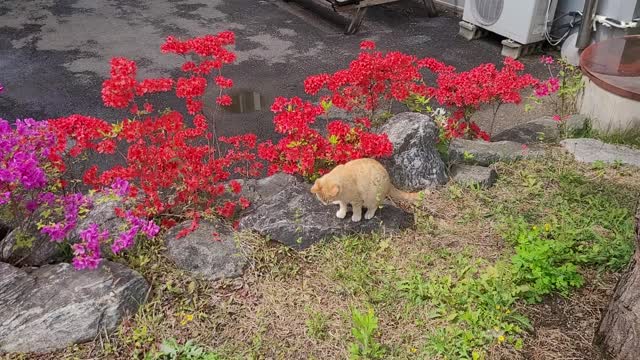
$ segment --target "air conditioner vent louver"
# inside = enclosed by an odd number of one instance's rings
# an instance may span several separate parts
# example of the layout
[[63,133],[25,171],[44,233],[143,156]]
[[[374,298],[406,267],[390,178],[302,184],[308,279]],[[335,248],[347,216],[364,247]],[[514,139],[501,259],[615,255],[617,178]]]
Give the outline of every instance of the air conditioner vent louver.
[[474,8],[474,16],[482,25],[487,26],[493,25],[495,23],[499,20],[503,10],[504,0],[471,0]]

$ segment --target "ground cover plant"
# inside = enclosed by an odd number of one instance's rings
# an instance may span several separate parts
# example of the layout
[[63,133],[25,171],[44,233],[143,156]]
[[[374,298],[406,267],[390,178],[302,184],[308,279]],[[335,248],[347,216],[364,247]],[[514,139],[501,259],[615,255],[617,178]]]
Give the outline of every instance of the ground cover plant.
[[155,284],[150,301],[115,333],[92,344],[80,345],[39,358],[81,357],[122,358],[172,358],[166,354],[196,353],[225,359],[266,358],[361,358],[410,359],[414,358],[473,359],[508,358],[600,358],[589,340],[597,323],[599,308],[605,305],[616,278],[616,272],[625,265],[632,251],[634,201],[640,193],[638,169],[609,166],[601,168],[577,164],[562,154],[553,153],[540,160],[497,165],[501,178],[493,189],[482,191],[450,185],[425,200],[425,211],[417,216],[418,227],[395,236],[366,235],[343,238],[297,253],[247,233],[238,234],[238,239],[252,248],[251,265],[244,278],[214,283],[194,279],[165,260],[162,240],[138,242],[132,251],[118,259],[140,271]]
[[[260,176],[264,160],[269,173],[281,171],[312,179],[336,165],[359,157],[389,157],[393,149],[386,135],[373,131],[377,108],[394,101],[439,117],[443,141],[455,137],[487,139],[487,133],[472,122],[472,115],[482,106],[492,105],[497,113],[502,103],[520,103],[523,89],[547,87],[547,92],[557,91],[552,80],[541,82],[526,74],[521,63],[507,59],[501,69],[490,63],[462,73],[432,58],[421,59],[401,53],[376,51],[374,42],[361,43],[362,51],[346,70],[308,77],[304,88],[316,100],[277,98],[272,107],[275,130],[283,136],[279,143],[260,142],[253,133],[235,137],[219,137],[214,120],[201,113],[207,85],[217,84],[216,104],[227,107],[232,99],[223,92],[234,84],[221,71],[236,58],[227,48],[236,40],[231,32],[182,40],[169,36],[161,51],[185,56],[181,77],[137,80],[135,62],[120,57],[111,61],[111,77],[102,84],[104,105],[129,110],[130,116],[115,123],[79,114],[43,122],[0,123],[5,142],[2,179],[4,208],[23,212],[39,224],[39,231],[62,241],[91,204],[72,187],[81,179],[65,179],[67,168],[96,154],[121,158],[119,163],[108,168],[91,167],[80,181],[104,196],[121,198],[126,206],[115,211],[128,225],[119,235],[91,226],[81,232],[81,241],[73,246],[76,268],[95,268],[101,259],[100,244],[110,243],[114,259],[140,272],[153,284],[149,301],[112,334],[103,334],[91,344],[75,345],[63,351],[28,358],[254,359],[269,358],[313,358],[394,359],[429,358],[460,359],[517,358],[530,354],[542,317],[534,310],[549,299],[571,299],[584,288],[599,294],[598,284],[610,286],[633,252],[633,213],[640,186],[638,170],[617,165],[581,166],[551,149],[544,159],[496,165],[501,178],[495,188],[486,191],[450,185],[427,197],[416,211],[416,228],[397,235],[365,235],[345,237],[297,253],[249,233],[237,233],[237,240],[249,249],[250,267],[241,279],[212,282],[198,280],[169,262],[162,237],[154,238],[157,232],[185,219],[192,222],[180,236],[194,230],[201,219],[215,217],[233,220],[239,210],[250,206],[236,177]],[[585,343],[596,320],[593,316],[579,325],[574,336],[560,341],[563,348],[594,358],[595,350]],[[186,114],[151,103],[146,95],[168,91],[185,100]],[[325,133],[313,125],[335,105],[353,117],[330,122]],[[436,74],[436,83],[427,85],[420,72],[423,68]],[[449,110],[431,111],[431,96]],[[139,233],[148,235],[144,241],[133,241]],[[43,209],[33,206],[34,200],[47,206]]]

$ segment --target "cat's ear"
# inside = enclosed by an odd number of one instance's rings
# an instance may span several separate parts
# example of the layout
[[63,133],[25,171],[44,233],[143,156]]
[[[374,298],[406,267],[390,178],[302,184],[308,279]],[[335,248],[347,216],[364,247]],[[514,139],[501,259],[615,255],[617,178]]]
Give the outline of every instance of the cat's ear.
[[319,182],[316,180],[310,190],[312,194],[318,193],[320,190]]
[[340,189],[339,185],[335,184],[329,188],[327,196],[334,197],[338,195],[340,191]]

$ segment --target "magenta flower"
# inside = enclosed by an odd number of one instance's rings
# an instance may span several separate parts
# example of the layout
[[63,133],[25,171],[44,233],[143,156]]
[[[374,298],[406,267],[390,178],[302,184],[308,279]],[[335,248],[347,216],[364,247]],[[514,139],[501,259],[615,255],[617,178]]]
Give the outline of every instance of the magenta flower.
[[549,56],[547,56],[543,55],[542,57],[541,55],[540,62],[543,64],[550,65],[554,64],[554,60],[553,57]]
[[114,182],[112,183],[111,188],[116,194],[117,195],[122,198],[126,197],[128,195],[130,186],[128,181],[124,180],[120,178],[116,178]]
[[101,261],[100,243],[108,239],[109,237],[109,230],[100,231],[98,224],[92,223],[89,227],[81,232],[80,236],[83,242],[73,245],[74,255],[73,264],[75,268],[79,270],[84,269],[93,269],[97,268]]

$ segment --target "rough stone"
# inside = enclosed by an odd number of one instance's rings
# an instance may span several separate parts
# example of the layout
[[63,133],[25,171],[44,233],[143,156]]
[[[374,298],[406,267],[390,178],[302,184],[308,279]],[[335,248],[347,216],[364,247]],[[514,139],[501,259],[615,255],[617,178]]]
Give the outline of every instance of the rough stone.
[[478,185],[482,188],[489,188],[497,181],[497,174],[495,170],[488,167],[469,165],[464,165],[460,164],[454,166],[452,170],[452,178],[455,182],[465,186],[469,186]]
[[623,164],[636,166],[640,167],[640,150],[633,149],[625,146],[609,144],[603,142],[599,140],[587,138],[581,138],[579,139],[567,139],[560,142],[561,146],[574,156],[576,161],[586,163],[593,163],[597,161],[601,161],[607,163],[612,163],[619,162]]
[[[394,232],[413,226],[413,215],[392,206],[387,206],[377,211],[374,219],[357,222],[352,222],[349,215],[344,219],[340,219],[335,216],[338,206],[323,206],[310,192],[310,185],[290,177],[287,186],[281,190],[253,205],[248,212],[240,221],[240,229],[253,231],[298,250],[304,249],[323,240],[327,240],[341,236],[358,233],[387,232]],[[272,179],[266,182],[276,181]]]
[[6,263],[0,263],[0,333],[0,352],[46,352],[64,348],[71,344],[90,341],[103,331],[113,332],[125,315],[135,313],[140,305],[146,300],[149,285],[142,276],[120,264],[105,261],[97,270],[76,271],[70,264],[45,265],[29,273]]
[[200,222],[199,226],[196,230],[181,238],[176,237],[182,229],[188,227],[192,222],[188,221],[177,225],[165,234],[168,257],[179,267],[208,280],[218,280],[224,278],[233,278],[241,276],[247,263],[246,257],[241,250],[234,239],[234,233],[229,227],[222,224],[205,221]]
[[429,187],[446,183],[447,179],[445,165],[438,152],[436,146],[438,138],[438,129],[436,124],[429,116],[417,113],[406,112],[395,115],[380,129],[380,133],[386,133],[395,149],[391,158],[381,160],[387,169],[395,186],[406,191],[419,191]]
[[[37,228],[35,222],[31,222],[27,224],[14,229],[2,240],[0,240],[0,261],[21,266],[39,266],[59,262],[63,260],[65,255],[63,249],[59,244],[49,241],[48,237],[41,234]],[[113,200],[95,200],[93,208],[82,218],[78,220],[77,227],[71,231],[68,242],[72,244],[80,240],[79,232],[87,228],[90,223],[97,223],[102,229],[118,229],[123,222],[121,219],[116,216],[114,211],[116,207],[121,206],[120,202]],[[16,246],[20,239],[26,237],[30,237],[30,246]],[[102,246],[103,254],[110,255],[110,250],[108,244]]]
[[115,210],[117,207],[124,208],[122,201],[104,198],[101,198],[94,200],[94,206],[85,216],[78,220],[78,224],[71,234],[71,239],[80,240],[80,232],[88,227],[90,224],[95,223],[99,225],[102,229],[108,229],[110,230],[119,228],[125,224],[124,220],[116,215]]
[[510,141],[488,142],[476,140],[455,139],[451,141],[449,148],[449,161],[455,163],[466,163],[487,166],[500,161],[514,161],[519,159],[539,157],[544,155],[544,149],[536,145],[531,145],[524,148],[522,144]]
[[560,138],[560,133],[557,122],[550,117],[546,116],[513,127],[505,130],[492,137],[492,141],[511,141],[523,144],[533,144],[543,142],[552,143],[557,142]]
[[291,184],[298,182],[299,180],[294,176],[283,173],[277,173],[271,176],[257,180],[253,179],[244,180],[240,179],[238,181],[243,185],[242,196],[246,197],[252,204],[260,202],[264,199],[268,198],[287,188]]
[[4,239],[0,240],[0,261],[5,262],[19,266],[39,266],[60,261],[63,259],[63,253],[59,244],[49,241],[46,236],[40,234],[35,225],[28,225],[25,227],[19,227],[10,231]]
[[564,120],[565,127],[568,132],[575,132],[579,131],[584,130],[588,123],[588,117],[584,115],[580,114],[573,114]]

